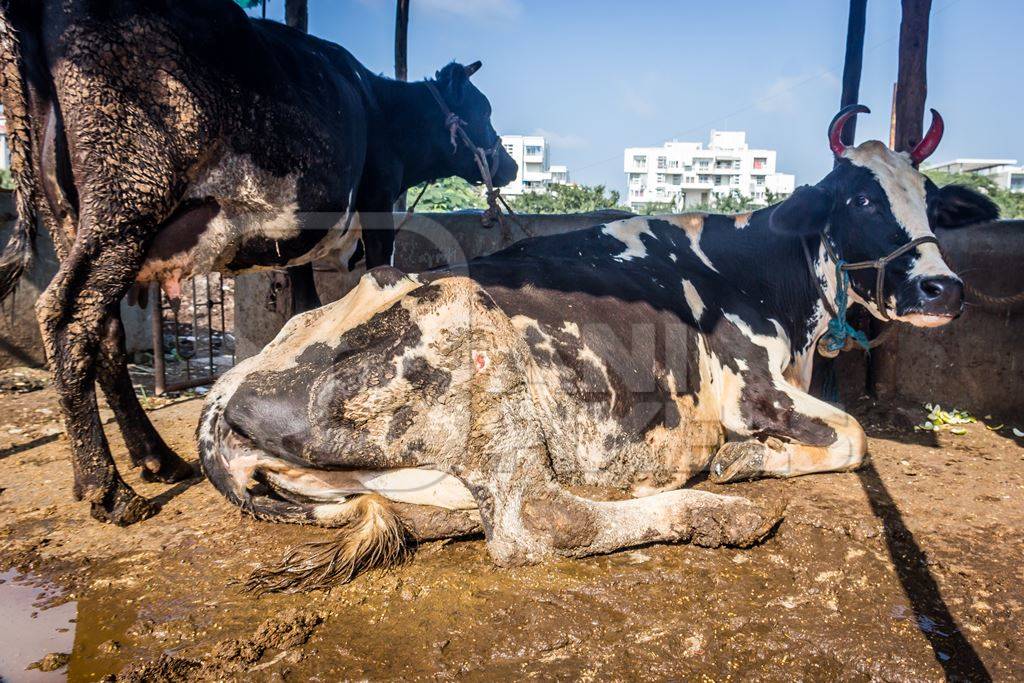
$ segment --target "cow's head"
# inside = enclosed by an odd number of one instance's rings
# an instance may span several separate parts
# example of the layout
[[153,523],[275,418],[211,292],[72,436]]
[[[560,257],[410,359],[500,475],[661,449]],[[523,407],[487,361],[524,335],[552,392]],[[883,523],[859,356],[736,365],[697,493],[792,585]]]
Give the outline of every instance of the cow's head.
[[485,153],[495,187],[505,186],[514,179],[519,167],[501,144],[501,140],[491,123],[491,106],[486,96],[471,82],[470,77],[483,66],[480,60],[465,66],[452,62],[436,73],[435,86],[451,113],[458,118],[457,124],[462,127],[471,142],[472,147],[460,136],[445,128],[439,142],[442,154],[446,155],[452,173],[474,183],[484,182],[479,166],[474,156],[477,147]]
[[943,121],[934,109],[931,127],[919,144],[909,153],[897,153],[875,139],[850,148],[839,141],[844,124],[857,113],[869,111],[862,105],[853,105],[838,113],[829,129],[829,140],[837,161],[835,167],[818,185],[800,187],[771,213],[770,225],[778,232],[802,236],[821,235],[836,258],[850,264],[886,260],[880,281],[877,268],[849,269],[850,295],[878,318],[900,320],[921,327],[940,326],[960,315],[963,304],[963,283],[944,261],[933,235],[932,227],[957,227],[998,217],[996,205],[982,195],[961,186],[936,187],[916,167],[933,152],[943,134]]

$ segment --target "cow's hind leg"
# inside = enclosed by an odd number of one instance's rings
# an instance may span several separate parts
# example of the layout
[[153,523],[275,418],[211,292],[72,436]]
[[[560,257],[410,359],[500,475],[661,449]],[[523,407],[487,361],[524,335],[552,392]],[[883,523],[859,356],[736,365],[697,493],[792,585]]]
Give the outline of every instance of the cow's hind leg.
[[[848,471],[860,467],[866,452],[866,439],[860,424],[847,413],[784,382],[777,382],[772,396],[760,403],[762,410],[770,410],[772,414],[756,414],[758,409],[753,407],[745,420],[735,416],[725,424],[732,432],[756,438],[726,443],[713,458],[710,465],[710,477],[714,482],[723,483],[763,477],[790,477],[813,473]],[[784,414],[777,410],[774,406],[784,406]]]
[[744,498],[688,489],[665,492],[647,497],[618,501],[595,501],[571,494],[551,479],[545,459],[539,456],[527,458],[513,477],[494,488],[481,507],[487,533],[488,549],[495,562],[505,566],[532,563],[555,557],[580,557],[613,552],[622,549],[655,542],[690,543],[706,547],[732,546],[745,547],[755,544],[768,535],[781,519],[784,504],[767,510]]
[[195,472],[191,466],[166,445],[138,401],[127,367],[127,357],[124,332],[118,304],[109,308],[100,343],[99,365],[97,371],[98,381],[114,414],[130,455],[133,466],[140,467],[143,480],[169,483],[180,481],[194,476]]
[[108,309],[119,301],[133,281],[143,258],[142,240],[126,227],[123,231],[111,230],[109,239],[103,239],[89,230],[83,230],[52,281],[37,302],[37,312],[44,344],[58,394],[73,455],[75,497],[90,502],[92,515],[99,520],[125,525],[139,521],[153,514],[156,510],[124,482],[114,464],[99,416],[95,386],[103,335]]

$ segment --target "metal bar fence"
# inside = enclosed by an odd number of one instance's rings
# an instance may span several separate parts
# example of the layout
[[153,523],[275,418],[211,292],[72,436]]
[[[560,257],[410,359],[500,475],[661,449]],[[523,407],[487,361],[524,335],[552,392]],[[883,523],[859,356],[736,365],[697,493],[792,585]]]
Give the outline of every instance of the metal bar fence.
[[[233,331],[229,328],[229,320],[226,309],[228,304],[233,304],[233,290],[222,275],[215,273],[191,279],[190,301],[178,301],[174,306],[157,285],[150,288],[150,299],[157,303],[152,324],[153,344],[154,394],[159,395],[189,389],[212,383],[236,362]],[[183,310],[188,320],[181,320]],[[231,289],[231,297],[225,295]],[[200,354],[205,349],[205,358]]]

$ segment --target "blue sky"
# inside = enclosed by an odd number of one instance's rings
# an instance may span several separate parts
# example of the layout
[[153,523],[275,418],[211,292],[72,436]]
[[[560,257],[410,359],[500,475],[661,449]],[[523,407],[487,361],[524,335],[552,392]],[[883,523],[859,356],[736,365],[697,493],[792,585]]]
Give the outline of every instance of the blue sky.
[[[706,140],[710,128],[747,130],[751,145],[778,149],[780,170],[796,173],[798,183],[816,182],[832,166],[824,130],[838,106],[848,7],[846,0],[723,0],[716,2],[631,0],[411,0],[409,67],[411,80],[425,77],[450,60],[485,62],[474,80],[491,100],[498,132],[548,135],[554,163],[567,163],[575,181],[623,190],[622,151],[625,146],[659,145],[667,139]],[[963,156],[1024,158],[1022,65],[1024,56],[1018,33],[1024,24],[1024,3],[1020,0],[933,0],[928,71],[929,104],[946,118],[947,133],[933,160]],[[310,32],[343,45],[372,70],[393,76],[394,0],[310,0]],[[858,141],[868,136],[886,140],[892,84],[896,77],[899,18],[899,0],[869,0],[861,100],[874,111],[858,123]],[[268,17],[281,19],[284,0],[268,0]]]

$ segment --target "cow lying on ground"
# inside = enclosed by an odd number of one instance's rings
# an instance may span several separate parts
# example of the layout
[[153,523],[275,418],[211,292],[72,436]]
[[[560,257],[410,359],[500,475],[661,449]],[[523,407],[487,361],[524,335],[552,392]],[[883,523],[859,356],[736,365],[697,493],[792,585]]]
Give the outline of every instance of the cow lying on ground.
[[273,22],[250,20],[232,0],[10,0],[0,5],[3,89],[20,221],[0,263],[0,299],[10,292],[28,261],[37,211],[52,234],[62,264],[36,308],[73,452],[76,496],[90,501],[95,518],[124,525],[149,516],[155,509],[125,484],[115,467],[99,419],[93,382],[98,381],[114,412],[131,457],[147,479],[172,482],[191,475],[192,469],[165,445],[137,401],[128,372],[118,303],[135,283],[160,282],[173,302],[183,279],[191,275],[303,264],[332,252],[353,254],[362,235],[369,267],[389,263],[393,235],[391,208],[397,196],[416,183],[454,175],[479,183],[486,169],[496,186],[507,184],[518,170],[490,124],[490,103],[468,80],[481,64],[445,66],[433,81],[408,84],[373,75],[344,49]]
[[[894,255],[882,269],[849,270],[848,294],[875,315],[925,327],[945,324],[962,311],[962,282],[944,263],[929,226],[929,215],[947,227],[994,217],[991,201],[962,189],[935,188],[914,167],[937,143],[939,124],[912,154],[896,154],[876,140],[845,149],[837,136],[855,110],[840,112],[829,133],[839,163],[818,185],[800,188],[783,203],[742,216],[686,215],[630,218],[576,232],[530,239],[459,268],[410,276],[388,267],[372,270],[345,299],[293,319],[262,353],[241,363],[214,386],[198,430],[202,464],[212,483],[231,501],[256,518],[342,527],[338,540],[288,557],[284,565],[256,578],[259,588],[293,589],[347,578],[360,568],[381,564],[400,553],[405,538],[426,539],[483,531],[492,560],[502,565],[536,562],[555,556],[582,556],[655,541],[748,545],[767,535],[779,516],[740,497],[679,488],[704,469],[717,482],[854,469],[865,455],[865,435],[854,417],[806,393],[816,341],[825,333],[838,283],[834,258],[857,263]],[[627,499],[597,500],[589,493],[599,489]]]

